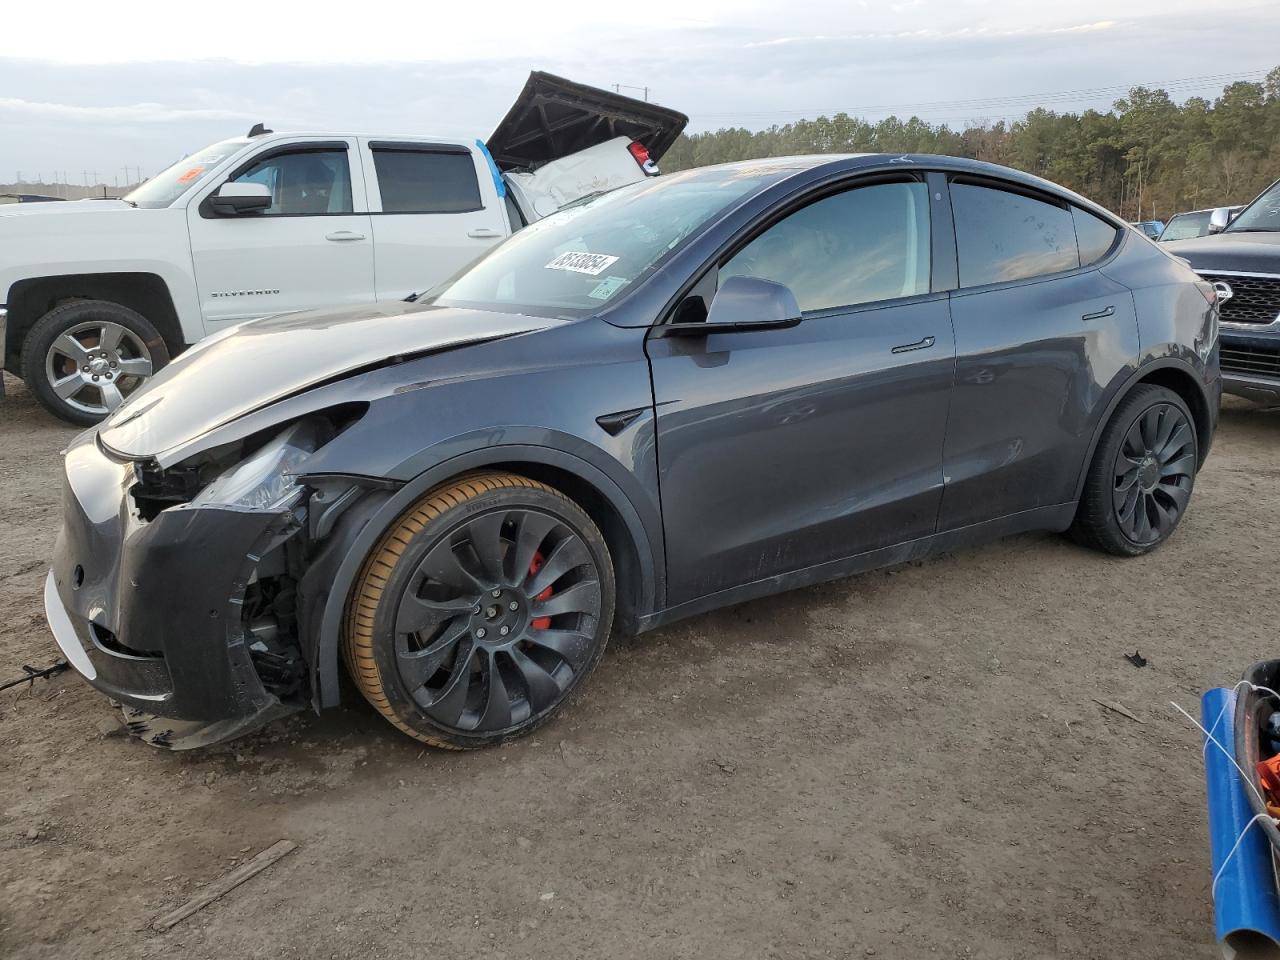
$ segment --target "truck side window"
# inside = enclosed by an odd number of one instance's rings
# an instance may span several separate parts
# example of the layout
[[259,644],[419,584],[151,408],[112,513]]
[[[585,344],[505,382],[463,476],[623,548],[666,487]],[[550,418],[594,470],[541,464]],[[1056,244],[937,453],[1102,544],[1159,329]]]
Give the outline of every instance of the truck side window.
[[322,214],[339,215],[353,213],[352,191],[347,153],[343,150],[300,150],[296,152],[277,153],[257,163],[235,178],[236,182],[257,182],[267,185],[272,192],[273,204],[262,215],[285,215]]
[[383,213],[453,213],[475,211],[483,208],[474,162],[470,152],[406,147],[387,148],[373,147],[371,151],[376,169]]

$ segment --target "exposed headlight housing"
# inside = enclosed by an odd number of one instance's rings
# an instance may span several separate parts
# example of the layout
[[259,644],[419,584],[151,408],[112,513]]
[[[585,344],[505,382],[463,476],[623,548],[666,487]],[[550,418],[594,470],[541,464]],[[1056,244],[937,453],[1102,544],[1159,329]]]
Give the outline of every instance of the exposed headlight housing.
[[295,479],[298,467],[319,447],[319,428],[313,420],[301,420],[288,427],[244,460],[223,472],[191,501],[191,506],[233,506],[264,510],[280,507],[298,491]]

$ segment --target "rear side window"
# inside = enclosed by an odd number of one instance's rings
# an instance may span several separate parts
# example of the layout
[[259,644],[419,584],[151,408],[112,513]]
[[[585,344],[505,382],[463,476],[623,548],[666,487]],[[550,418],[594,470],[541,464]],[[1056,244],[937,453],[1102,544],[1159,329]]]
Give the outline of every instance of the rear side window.
[[809,312],[927,293],[930,288],[930,247],[928,189],[922,182],[905,182],[861,186],[814,202],[772,226],[736,254],[719,270],[719,282],[736,275],[762,278],[789,286],[802,311]]
[[1072,214],[1067,208],[1022,194],[965,183],[952,183],[951,198],[955,222],[960,286],[965,287],[1022,279],[1077,268],[1080,264]]
[[372,151],[384,213],[452,213],[479,210],[482,205],[474,163],[470,153],[380,148],[374,147]]
[[1116,228],[1099,218],[1077,207],[1072,207],[1071,211],[1074,223],[1081,265],[1087,266],[1101,259],[1111,248],[1115,241],[1118,232]]

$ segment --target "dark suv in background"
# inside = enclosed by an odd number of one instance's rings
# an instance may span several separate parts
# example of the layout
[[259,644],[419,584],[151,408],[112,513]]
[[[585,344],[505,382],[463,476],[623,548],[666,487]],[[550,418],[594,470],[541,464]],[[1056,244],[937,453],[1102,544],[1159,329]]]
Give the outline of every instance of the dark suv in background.
[[1276,181],[1228,223],[1227,209],[1213,211],[1210,236],[1162,244],[1171,253],[1187,260],[1200,275],[1214,283],[1218,292],[1221,317],[1221,364],[1225,392],[1268,403],[1280,401],[1280,181]]

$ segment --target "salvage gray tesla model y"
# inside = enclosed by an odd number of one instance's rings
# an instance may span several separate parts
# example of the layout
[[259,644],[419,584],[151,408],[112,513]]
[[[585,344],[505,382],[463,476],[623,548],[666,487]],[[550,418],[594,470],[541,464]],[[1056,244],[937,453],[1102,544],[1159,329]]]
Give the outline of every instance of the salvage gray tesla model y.
[[638,632],[711,608],[1024,530],[1071,531],[1079,541],[1118,555],[1142,555],[1168,538],[1184,514],[1215,429],[1220,394],[1215,293],[1188,268],[1096,205],[1043,181],[992,165],[926,156],[794,157],[690,170],[589,198],[525,229],[418,302],[288,315],[252,322],[195,346],[66,452],[64,525],[45,592],[48,620],[67,659],[94,687],[123,704],[136,734],[178,749],[226,739],[284,712],[339,703],[341,663],[375,709],[404,733],[440,747],[475,748],[530,731],[554,713],[598,664],[611,631]]

